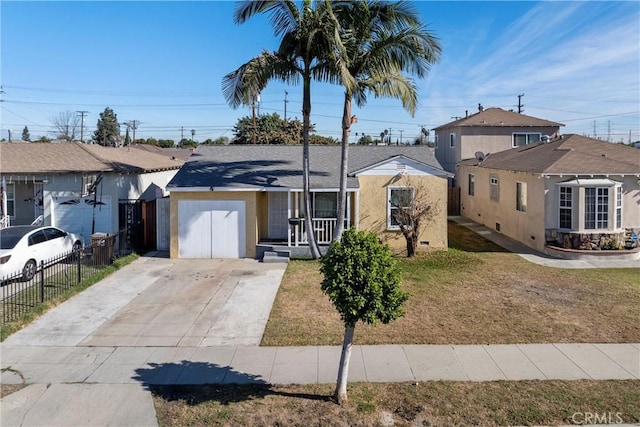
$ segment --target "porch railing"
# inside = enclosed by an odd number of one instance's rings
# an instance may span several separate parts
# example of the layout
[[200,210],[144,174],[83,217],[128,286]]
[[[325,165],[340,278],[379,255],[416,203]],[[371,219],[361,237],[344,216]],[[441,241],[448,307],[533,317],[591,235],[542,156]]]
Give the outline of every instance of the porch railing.
[[[337,218],[313,218],[312,220],[313,230],[318,244],[330,244],[332,240],[333,235],[337,222]],[[306,227],[306,222],[304,218],[300,218],[299,225],[295,225],[293,228],[294,236],[294,244],[295,246],[308,244],[307,232]],[[345,228],[349,228],[349,221],[345,219]]]
[[8,215],[1,218],[0,219],[0,229],[2,229],[6,228],[10,226],[10,218]]

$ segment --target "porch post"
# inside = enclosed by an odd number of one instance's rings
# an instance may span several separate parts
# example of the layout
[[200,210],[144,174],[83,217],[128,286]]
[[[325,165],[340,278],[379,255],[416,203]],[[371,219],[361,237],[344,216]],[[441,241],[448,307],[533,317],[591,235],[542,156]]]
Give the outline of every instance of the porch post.
[[288,219],[292,218],[291,213],[292,212],[291,205],[291,201],[292,193],[290,189],[287,193],[287,205],[288,203],[287,210],[287,227],[288,233],[287,231],[288,245],[290,248],[291,244],[291,228],[292,228],[291,224]]
[[[347,192],[346,205],[346,224],[345,228],[347,229],[350,228],[351,220],[351,201],[353,194],[353,192]],[[342,221],[345,221],[345,218],[343,218]]]
[[356,190],[355,195],[355,227],[358,231],[359,229],[359,214],[360,208],[359,210],[360,200],[360,195],[359,190]]

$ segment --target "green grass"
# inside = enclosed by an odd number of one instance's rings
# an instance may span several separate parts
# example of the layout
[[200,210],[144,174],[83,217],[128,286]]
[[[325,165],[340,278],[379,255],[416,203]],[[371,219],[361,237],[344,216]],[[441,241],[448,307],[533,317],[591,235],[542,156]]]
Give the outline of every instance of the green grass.
[[[83,277],[80,283],[71,286],[67,276],[76,277],[77,273],[76,267],[69,269],[70,273],[61,272],[49,277],[45,278],[45,294],[48,298],[42,303],[36,303],[18,316],[12,321],[6,323],[0,324],[0,342],[4,341],[7,337],[29,324],[46,312],[75,295],[93,285],[111,274],[121,268],[137,259],[139,255],[133,254],[115,260],[113,264],[99,267],[83,266]],[[11,298],[1,305],[3,311],[12,306]],[[37,286],[26,291],[28,293],[38,293]],[[27,297],[28,300],[37,300],[40,294],[31,296],[34,298]]]

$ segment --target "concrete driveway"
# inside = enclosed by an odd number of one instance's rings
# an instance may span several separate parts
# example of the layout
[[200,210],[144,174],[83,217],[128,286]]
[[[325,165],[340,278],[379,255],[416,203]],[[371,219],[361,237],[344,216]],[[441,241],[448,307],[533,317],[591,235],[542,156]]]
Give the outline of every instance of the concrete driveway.
[[145,347],[178,346],[191,347],[223,345],[259,345],[274,300],[287,264],[264,264],[248,259],[218,259],[210,260],[170,259],[161,255],[143,257],[51,311],[27,328],[9,337],[3,345],[46,346],[80,346]]

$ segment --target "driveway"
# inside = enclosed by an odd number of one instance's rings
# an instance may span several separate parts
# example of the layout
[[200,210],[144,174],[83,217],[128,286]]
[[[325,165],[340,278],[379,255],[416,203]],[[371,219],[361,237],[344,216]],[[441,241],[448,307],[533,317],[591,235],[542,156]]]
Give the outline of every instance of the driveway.
[[157,255],[143,257],[122,269],[48,313],[30,326],[9,337],[3,344],[25,346],[90,346],[133,347],[138,346],[203,347],[219,345],[259,345],[274,300],[287,264],[264,264],[248,259],[216,259],[212,260],[172,259]]

